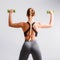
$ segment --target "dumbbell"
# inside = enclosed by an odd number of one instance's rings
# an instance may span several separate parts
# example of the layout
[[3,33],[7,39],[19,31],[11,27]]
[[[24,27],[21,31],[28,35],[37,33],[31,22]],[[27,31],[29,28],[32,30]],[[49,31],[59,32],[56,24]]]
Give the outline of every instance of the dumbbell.
[[[47,14],[51,13],[49,12],[51,11],[47,11]],[[53,12],[54,14],[54,9]]]
[[[7,10],[8,14],[10,11],[11,10]],[[13,10],[14,13],[17,11]]]

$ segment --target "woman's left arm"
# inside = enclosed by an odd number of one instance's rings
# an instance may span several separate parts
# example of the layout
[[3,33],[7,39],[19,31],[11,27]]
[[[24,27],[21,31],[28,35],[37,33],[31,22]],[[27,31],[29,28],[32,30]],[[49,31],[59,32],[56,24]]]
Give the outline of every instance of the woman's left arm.
[[53,24],[53,11],[51,9],[49,12],[50,16],[50,20],[48,24],[46,24],[38,23],[38,27],[41,28],[51,28]]

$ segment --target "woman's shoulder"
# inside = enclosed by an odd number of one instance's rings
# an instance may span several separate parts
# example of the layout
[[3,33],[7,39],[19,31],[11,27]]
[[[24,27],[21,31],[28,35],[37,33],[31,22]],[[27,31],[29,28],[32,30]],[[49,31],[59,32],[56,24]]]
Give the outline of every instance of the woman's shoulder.
[[28,22],[20,22],[24,27],[27,23]]
[[28,22],[21,22],[19,23],[25,24]]
[[35,22],[36,25],[37,23],[37,25],[42,23],[38,22]]

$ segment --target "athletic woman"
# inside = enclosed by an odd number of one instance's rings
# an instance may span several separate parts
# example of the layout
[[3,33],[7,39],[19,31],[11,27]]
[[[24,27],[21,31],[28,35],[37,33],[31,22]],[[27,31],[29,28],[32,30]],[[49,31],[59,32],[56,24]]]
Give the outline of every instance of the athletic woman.
[[22,28],[22,29],[24,33],[25,41],[23,45],[19,56],[19,60],[27,60],[30,53],[33,57],[33,60],[41,60],[42,58],[41,59],[41,54],[37,43],[36,40],[38,32],[38,29],[41,28],[51,28],[52,26],[53,15],[53,11],[50,10],[49,12],[50,16],[50,20],[48,24],[43,24],[39,22],[34,22],[33,17],[34,19],[35,13],[34,9],[30,8],[28,8],[26,15],[28,19],[28,21],[26,22],[13,23],[12,20],[12,16],[13,10],[12,8],[9,12],[9,16],[8,20],[10,20],[8,22],[10,27],[17,28]]

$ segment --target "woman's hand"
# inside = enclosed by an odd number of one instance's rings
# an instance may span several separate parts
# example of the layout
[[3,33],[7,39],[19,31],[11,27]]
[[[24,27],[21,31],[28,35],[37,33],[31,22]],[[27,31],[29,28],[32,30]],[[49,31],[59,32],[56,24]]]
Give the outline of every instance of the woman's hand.
[[48,12],[47,10],[47,14],[53,14],[55,12],[53,10],[49,10]]

